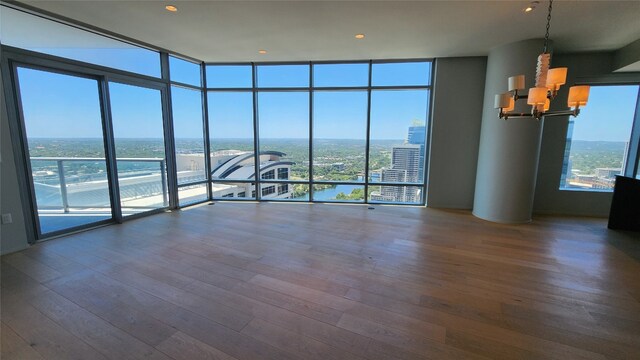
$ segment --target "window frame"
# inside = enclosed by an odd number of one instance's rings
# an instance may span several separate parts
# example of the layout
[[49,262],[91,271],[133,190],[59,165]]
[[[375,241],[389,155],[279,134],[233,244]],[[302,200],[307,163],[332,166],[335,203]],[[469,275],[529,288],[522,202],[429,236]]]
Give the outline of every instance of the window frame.
[[[308,200],[292,199],[277,199],[277,201],[331,203],[353,203],[353,201],[327,200],[313,199],[314,185],[360,185],[365,187],[365,197],[362,203],[400,205],[426,206],[427,194],[429,148],[431,133],[431,120],[433,109],[433,83],[436,65],[433,59],[419,58],[415,59],[394,59],[339,61],[303,61],[281,62],[203,62],[203,74],[209,66],[236,66],[240,65],[251,66],[253,76],[252,87],[236,88],[219,88],[204,86],[204,99],[209,93],[220,92],[246,92],[253,93],[254,149],[255,169],[259,169],[259,158],[258,154],[260,147],[258,108],[258,93],[263,92],[296,92],[307,91],[309,96],[309,180],[295,181],[280,179],[263,179],[259,175],[255,179],[239,181],[235,180],[215,179],[215,183],[234,182],[256,182],[255,188],[260,188],[260,184],[264,182],[273,183],[285,182],[292,185],[299,184],[308,185],[309,191]],[[424,149],[423,177],[422,181],[413,183],[379,182],[369,181],[370,140],[371,124],[371,93],[377,90],[427,90],[427,104],[425,118],[426,131]],[[365,162],[365,181],[319,181],[314,179],[313,172],[313,96],[316,91],[359,91],[367,91],[367,108]],[[374,64],[399,63],[408,62],[430,62],[427,85],[377,86],[372,86],[372,72]],[[328,65],[333,64],[368,64],[368,84],[364,86],[342,86],[320,87],[314,86],[314,74],[313,69],[316,64]],[[290,65],[304,65],[309,66],[309,87],[256,87],[258,66],[267,66]],[[422,189],[421,202],[415,203],[370,201],[370,186],[377,187],[381,185],[394,186],[417,186]],[[252,200],[259,201],[268,201],[273,199],[263,198],[260,190]]]
[[279,184],[277,187],[277,194],[280,195],[284,194],[288,192],[289,192],[289,184],[287,183],[283,184]]
[[260,192],[262,196],[264,196],[274,194],[277,192],[276,187],[278,187],[274,184],[275,185],[270,185],[263,187],[262,187]]
[[[289,178],[289,169],[287,168],[278,168],[277,177],[278,180],[288,180]],[[286,176],[285,176],[281,174],[286,174]]]
[[260,176],[261,179],[264,180],[271,180],[275,179],[275,169],[270,169],[270,170],[263,172]]
[[[175,54],[162,53],[163,65],[163,78],[168,81],[169,113],[170,111],[172,127],[174,125],[173,112],[172,86],[199,92],[201,100],[201,107],[203,139],[203,149],[205,173],[205,179],[190,182],[180,183],[177,182],[177,167],[174,172],[176,179],[176,188],[175,200],[179,208],[204,203],[212,200],[213,194],[211,181],[211,165],[209,149],[210,141],[209,137],[208,110],[205,88],[206,86],[206,76],[203,63],[194,61]],[[169,59],[171,56],[180,60],[190,62],[199,66],[200,74],[200,86],[185,83],[176,81],[171,78]],[[180,202],[179,195],[179,189],[185,187],[191,186],[200,184],[206,184],[207,188],[207,198],[203,199]],[[174,146],[173,159],[174,164],[177,165],[177,155],[175,151],[175,132],[172,130],[172,141]]]
[[[634,81],[623,82],[615,81],[609,81],[605,79],[604,81],[595,80],[576,82],[576,85],[588,85],[592,87],[632,86],[638,86],[638,93],[636,97],[635,111],[633,116],[628,145],[626,150],[627,154],[626,162],[622,164],[624,171],[618,175],[632,178],[640,176],[640,81]],[[558,191],[565,192],[594,193],[613,193],[614,187],[610,189],[593,189],[571,188],[561,186],[565,180],[567,175],[564,171],[566,164],[570,155],[570,151],[567,147],[569,136],[573,134],[573,127],[576,121],[580,121],[579,117],[575,119],[568,118],[567,132],[565,136],[565,145],[562,154],[562,160],[558,187]]]

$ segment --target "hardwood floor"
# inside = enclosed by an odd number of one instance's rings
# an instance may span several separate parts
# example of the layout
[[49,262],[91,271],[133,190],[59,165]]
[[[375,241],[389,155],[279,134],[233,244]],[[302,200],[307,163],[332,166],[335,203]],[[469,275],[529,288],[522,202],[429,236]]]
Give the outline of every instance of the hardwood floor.
[[384,207],[289,204],[217,203],[149,217],[49,241],[1,258],[1,359],[500,359],[640,359],[640,263],[611,243],[625,242],[631,248],[640,246],[638,235],[608,231],[604,219],[540,217],[528,225],[501,225],[484,222],[465,212],[403,207]]

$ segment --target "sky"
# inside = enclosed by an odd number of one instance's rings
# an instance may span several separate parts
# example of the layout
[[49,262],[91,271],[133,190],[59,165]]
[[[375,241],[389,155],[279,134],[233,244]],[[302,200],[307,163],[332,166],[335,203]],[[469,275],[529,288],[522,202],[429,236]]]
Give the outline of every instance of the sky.
[[[29,137],[99,137],[101,133],[98,84],[97,80],[23,68],[19,68],[19,78]],[[109,89],[115,138],[162,138],[161,92],[157,90],[110,82]],[[313,95],[313,110],[314,138],[349,139],[365,139],[368,93],[364,90],[316,91]],[[257,99],[260,137],[265,138],[285,138],[306,139],[309,135],[309,92],[302,89],[298,91],[278,92],[259,91]],[[405,139],[408,128],[415,118],[425,123],[429,93],[427,89],[398,91],[376,90],[372,92],[371,129],[372,139]],[[253,100],[251,91],[213,91],[208,93],[210,134],[212,138],[253,138]],[[172,86],[172,101],[175,136],[179,138],[197,138],[202,136],[202,104],[199,92],[182,87]],[[315,66],[314,81],[325,86],[366,86],[368,82],[368,64],[324,64]],[[391,74],[395,72],[396,85],[427,84],[430,71],[430,63],[404,63],[400,64],[374,64],[373,74],[374,84],[389,85],[395,81]],[[309,65],[266,66],[257,66],[257,82],[262,87],[309,87]],[[227,88],[251,86],[251,66],[208,66],[207,78],[217,76],[216,86]],[[174,76],[184,83],[195,83],[199,80],[198,66],[172,57],[170,62]]]
[[589,100],[587,104],[581,111],[580,115],[574,119],[573,140],[602,141],[618,141],[629,142],[638,98],[639,86],[637,85],[623,86],[591,86]]
[[[258,109],[259,131],[261,138],[285,138],[306,139],[309,135],[309,102],[313,101],[313,138],[350,139],[364,139],[366,135],[367,92],[363,90],[315,91],[311,100],[307,91],[294,89],[309,86],[309,65],[289,65],[283,66],[263,65],[257,67],[257,82],[260,87],[290,87],[292,91],[282,92],[259,91],[257,99]],[[96,80],[29,69],[19,68],[19,77],[28,137],[101,137],[98,84]],[[638,95],[637,86],[592,86],[588,104],[575,121],[572,139],[595,141],[628,141]],[[159,138],[163,136],[160,91],[111,82],[109,86],[111,101],[115,138]],[[371,139],[406,139],[408,128],[414,120],[425,122],[428,113],[429,91],[424,89],[414,90],[373,90],[371,96]],[[251,91],[208,91],[210,133],[212,138],[253,138],[253,100]],[[202,136],[202,101],[199,91],[173,86],[172,91],[175,136],[179,138],[197,138]],[[372,79],[373,85],[408,85],[429,83],[430,63],[382,63],[373,65]],[[366,86],[368,79],[368,64],[351,64],[319,64],[314,66],[314,82],[320,86]],[[229,88],[251,86],[251,66],[208,66],[206,73],[208,85]],[[173,76],[186,83],[196,83],[199,78],[199,66],[172,57],[171,68]]]
[[109,89],[114,137],[116,141],[122,138],[163,138],[163,124],[161,94],[160,90],[140,87],[118,83],[109,83]]
[[18,68],[18,75],[26,129],[28,137],[48,137],[63,138],[76,137],[83,138],[102,137],[102,131],[100,105],[97,80],[69,76],[22,68]]

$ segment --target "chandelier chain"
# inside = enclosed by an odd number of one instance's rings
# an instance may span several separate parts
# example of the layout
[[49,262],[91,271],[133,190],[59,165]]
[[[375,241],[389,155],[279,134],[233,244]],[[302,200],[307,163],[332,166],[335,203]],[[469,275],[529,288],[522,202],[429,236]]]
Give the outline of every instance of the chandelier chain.
[[547,19],[546,30],[544,41],[544,44],[543,53],[547,53],[548,44],[549,36],[550,23],[551,19],[552,6],[553,0],[550,0],[549,3]]
[[[516,75],[508,78],[508,92],[495,95],[494,107],[499,110],[499,118],[506,120],[513,117],[530,117],[540,120],[546,117],[561,116],[570,116],[577,117],[580,113],[580,108],[587,104],[589,96],[589,85],[570,86],[567,102],[568,110],[549,111],[551,102],[558,94],[560,87],[566,83],[567,71],[566,67],[550,69],[551,55],[548,51],[550,26],[553,0],[549,0],[549,2],[543,53],[538,56],[535,76],[535,86],[530,88],[527,95],[523,95],[518,92],[525,90],[525,75]],[[518,100],[526,100],[528,105],[531,105],[531,114],[514,112],[515,105]]]

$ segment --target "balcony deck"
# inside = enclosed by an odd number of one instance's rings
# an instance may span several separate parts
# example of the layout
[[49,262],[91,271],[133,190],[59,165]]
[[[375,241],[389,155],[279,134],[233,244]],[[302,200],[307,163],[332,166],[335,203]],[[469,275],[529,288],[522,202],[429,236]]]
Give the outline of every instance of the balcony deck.
[[640,261],[637,235],[606,230],[606,219],[539,217],[531,224],[517,226],[488,223],[463,212],[434,210],[429,208],[346,205],[217,202],[214,206],[199,206],[132,221],[41,243],[24,251],[1,257],[2,323],[1,359],[117,358],[206,359],[578,359],[635,358],[640,351]]

